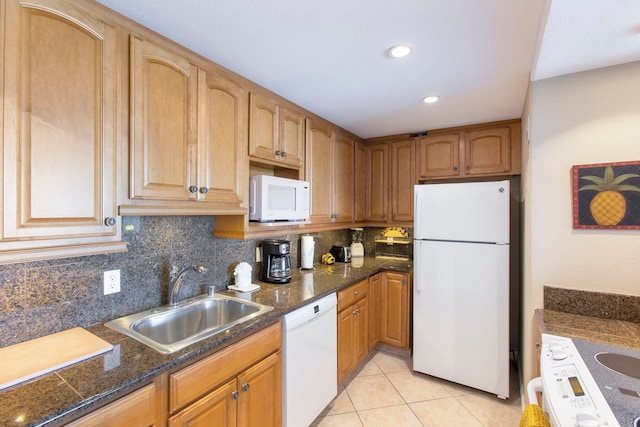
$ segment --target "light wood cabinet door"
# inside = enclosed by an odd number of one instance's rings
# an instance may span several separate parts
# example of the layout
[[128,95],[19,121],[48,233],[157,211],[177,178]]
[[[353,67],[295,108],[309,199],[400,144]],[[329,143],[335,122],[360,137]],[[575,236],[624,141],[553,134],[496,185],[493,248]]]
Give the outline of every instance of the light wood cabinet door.
[[369,349],[369,339],[368,335],[369,331],[369,314],[368,297],[359,301],[355,306],[355,315],[353,353],[355,366],[367,356]]
[[311,182],[310,189],[310,221],[314,223],[329,223],[333,218],[333,209],[332,205],[334,176],[332,159],[334,158],[334,148],[332,127],[327,123],[319,121],[307,119],[306,132],[307,143],[306,150],[306,179]]
[[52,0],[36,0],[22,3],[14,0],[7,0],[2,3],[1,23],[3,27],[4,49],[0,72],[3,76],[3,104],[4,116],[0,141],[2,208],[2,222],[0,226],[0,263],[91,254],[126,250],[126,246],[120,242],[119,221],[116,210],[117,172],[117,117],[122,105],[117,96],[119,81],[119,53],[118,32],[115,25],[71,2]]
[[369,309],[368,300],[369,284],[368,280],[363,280],[338,293],[338,302],[337,327],[338,341],[337,345],[338,357],[338,383],[342,382],[345,378],[369,352]]
[[340,133],[335,133],[334,143],[333,170],[333,201],[332,218],[333,222],[353,222],[354,200],[354,140]]
[[304,134],[305,130],[304,115],[299,111],[295,111],[289,108],[280,107],[279,127],[280,141],[279,147],[280,151],[280,162],[293,167],[301,167],[303,163],[304,153]]
[[305,133],[304,115],[301,111],[287,106],[282,106],[275,99],[251,92],[250,97],[250,106],[249,121],[250,125],[249,146],[249,155],[253,158],[260,160],[265,160],[273,164],[281,164],[291,167],[298,168],[302,166],[304,157]]
[[497,128],[483,129],[464,133],[464,171],[465,175],[505,174],[511,172],[511,152],[510,127],[499,127]]
[[268,357],[238,376],[238,427],[250,427],[254,426],[269,427],[280,427],[282,420],[282,391],[281,387],[282,375],[282,368],[281,353],[279,352]]
[[415,146],[413,140],[405,140],[403,141],[395,141],[390,144],[391,154],[391,162],[390,173],[391,171],[390,186],[391,222],[413,221],[413,190],[416,183],[415,176]]
[[337,326],[337,346],[338,356],[337,360],[338,374],[338,383],[342,382],[355,366],[355,360],[353,356],[353,343],[355,340],[355,315],[354,317],[355,306],[350,306],[338,313]]
[[365,172],[366,168],[365,164],[366,160],[366,151],[365,144],[361,141],[355,141],[354,160],[354,222],[365,221]]
[[110,404],[87,415],[65,426],[70,427],[105,427],[120,426],[143,427],[159,427],[163,424],[156,417],[156,389],[154,384],[150,384],[117,400]]
[[208,427],[212,426],[229,427],[235,427],[237,423],[237,401],[234,393],[237,392],[237,380],[234,378],[225,384],[219,387],[204,397],[169,419],[169,427]]
[[365,211],[366,220],[378,222],[387,222],[388,188],[388,143],[381,144],[374,144],[366,146],[366,175],[365,186],[366,190]]
[[179,54],[132,35],[130,43],[131,127],[131,157],[130,195],[132,199],[177,200],[195,200],[198,193],[196,170],[196,127],[198,68],[186,58]]
[[381,286],[382,272],[369,277],[369,292],[368,296],[369,304],[369,352],[380,342],[381,334],[381,324],[382,320],[381,315]]
[[381,289],[382,308],[381,313],[381,342],[397,347],[407,349],[409,345],[409,317],[410,277],[407,273],[382,272]]
[[460,160],[460,135],[456,133],[450,134],[427,136],[418,139],[417,153],[418,161],[419,179],[424,179],[442,177],[455,177],[460,175],[460,168],[459,164]]
[[247,91],[236,83],[215,73],[200,69],[199,74],[199,93],[198,162],[197,199],[206,201],[230,203],[238,203],[242,201],[248,177],[245,171],[248,121],[247,116]]

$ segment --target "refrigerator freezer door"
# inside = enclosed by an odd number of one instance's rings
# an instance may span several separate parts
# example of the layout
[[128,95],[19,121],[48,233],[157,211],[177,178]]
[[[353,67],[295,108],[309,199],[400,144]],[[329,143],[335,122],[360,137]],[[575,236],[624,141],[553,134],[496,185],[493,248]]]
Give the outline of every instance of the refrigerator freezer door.
[[508,293],[509,267],[509,245],[449,242],[416,241],[414,249],[415,280],[414,289],[413,365],[414,370],[506,397],[509,393],[509,297]]
[[415,222],[414,239],[424,239],[509,243],[509,210],[510,192],[509,181],[493,181],[491,182],[454,183],[416,185],[414,189]]

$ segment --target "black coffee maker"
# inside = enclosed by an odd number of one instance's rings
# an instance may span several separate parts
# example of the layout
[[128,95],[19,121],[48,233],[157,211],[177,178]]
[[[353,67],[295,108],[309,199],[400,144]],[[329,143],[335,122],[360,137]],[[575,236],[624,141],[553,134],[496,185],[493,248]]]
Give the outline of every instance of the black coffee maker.
[[291,282],[290,257],[290,242],[286,240],[262,240],[261,245],[262,261],[260,271],[260,281],[271,283],[277,283],[279,284]]

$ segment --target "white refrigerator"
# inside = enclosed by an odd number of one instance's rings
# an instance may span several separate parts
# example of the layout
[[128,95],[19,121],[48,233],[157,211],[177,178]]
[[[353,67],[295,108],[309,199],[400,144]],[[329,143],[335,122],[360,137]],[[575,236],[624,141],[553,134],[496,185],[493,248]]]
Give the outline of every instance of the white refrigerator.
[[413,368],[417,371],[495,394],[501,398],[509,398],[509,248],[510,189],[509,181],[487,182],[453,183],[416,185],[414,193],[415,223],[414,233]]

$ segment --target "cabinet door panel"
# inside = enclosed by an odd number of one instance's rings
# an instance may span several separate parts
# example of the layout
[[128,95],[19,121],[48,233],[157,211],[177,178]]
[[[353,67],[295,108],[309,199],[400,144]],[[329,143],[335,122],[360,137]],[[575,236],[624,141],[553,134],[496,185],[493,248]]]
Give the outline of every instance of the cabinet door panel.
[[369,278],[369,292],[368,296],[369,304],[369,352],[380,342],[381,332],[381,283],[382,273],[379,273]]
[[334,184],[334,202],[333,213],[335,222],[353,222],[354,193],[354,176],[353,172],[354,164],[354,140],[340,134],[336,134],[334,142],[334,170],[333,174]]
[[238,377],[239,396],[238,401],[238,427],[250,427],[254,426],[269,427],[280,427],[282,420],[282,390],[281,383],[282,379],[281,352],[272,355],[250,368]]
[[367,220],[374,221],[386,222],[387,218],[388,170],[388,146],[385,142],[384,144],[369,145],[366,150],[367,156],[366,164],[367,168],[366,191],[366,199],[365,204],[366,208],[365,215]]
[[346,308],[338,313],[337,325],[338,343],[337,341],[338,361],[338,383],[341,383],[355,365],[354,360],[354,353],[353,346],[355,331],[354,332],[355,317],[354,313],[355,309],[355,305]]
[[360,141],[356,141],[354,155],[354,221],[365,221],[365,172],[366,168],[365,164],[366,160],[366,153],[365,144]]
[[356,312],[354,329],[355,333],[353,345],[353,350],[354,364],[356,365],[365,358],[368,353],[369,344],[368,340],[369,326],[369,319],[368,298],[364,298],[355,305]]
[[311,182],[310,201],[310,222],[330,222],[333,211],[332,204],[332,191],[333,187],[332,164],[333,153],[332,132],[331,127],[327,124],[313,122],[307,118],[307,144],[306,161],[305,163],[307,180]]
[[198,188],[207,187],[208,191],[205,195],[200,191],[198,195],[199,199],[217,202],[241,202],[244,187],[247,182],[241,181],[243,165],[246,161],[247,131],[247,93],[243,88],[230,80],[207,71],[200,70],[199,76],[200,103],[199,107],[200,119],[198,145],[199,171]]
[[14,239],[116,236],[116,227],[104,225],[106,217],[116,217],[115,193],[116,185],[116,144],[117,36],[115,27],[69,4],[42,0],[23,5],[15,1],[6,1],[4,81],[4,139],[2,145],[4,194],[2,239]]
[[220,427],[235,427],[237,418],[237,401],[233,397],[233,392],[238,390],[236,378],[219,387],[204,397],[169,419],[169,427],[209,427],[213,426]]
[[413,221],[413,187],[415,184],[415,154],[414,143],[411,139],[406,141],[399,141],[391,143],[391,183],[390,181],[391,211],[392,221]]
[[280,107],[280,149],[282,154],[279,158],[281,162],[291,166],[298,167],[302,166],[302,161],[304,153],[304,117],[302,113],[297,112]]
[[446,134],[442,135],[427,136],[418,140],[418,149],[419,175],[420,179],[439,177],[454,177],[460,175],[459,156],[459,134]]
[[464,137],[465,151],[465,173],[469,175],[480,174],[491,174],[508,173],[511,168],[511,156],[510,127],[501,127],[503,128],[488,129],[469,132],[466,132]]
[[382,274],[381,289],[383,305],[382,303],[381,342],[401,348],[408,348],[409,304],[409,278],[406,274],[386,272]]
[[277,160],[276,150],[278,150],[279,124],[279,108],[276,102],[270,99],[251,92],[250,97],[250,119],[249,155],[260,158],[273,161]]
[[131,198],[165,200],[184,200],[195,199],[197,193],[189,193],[189,186],[196,185],[195,166],[195,132],[197,100],[197,67],[181,56],[132,35],[131,40],[131,95],[132,99],[131,124],[131,160],[132,164],[131,187]]

